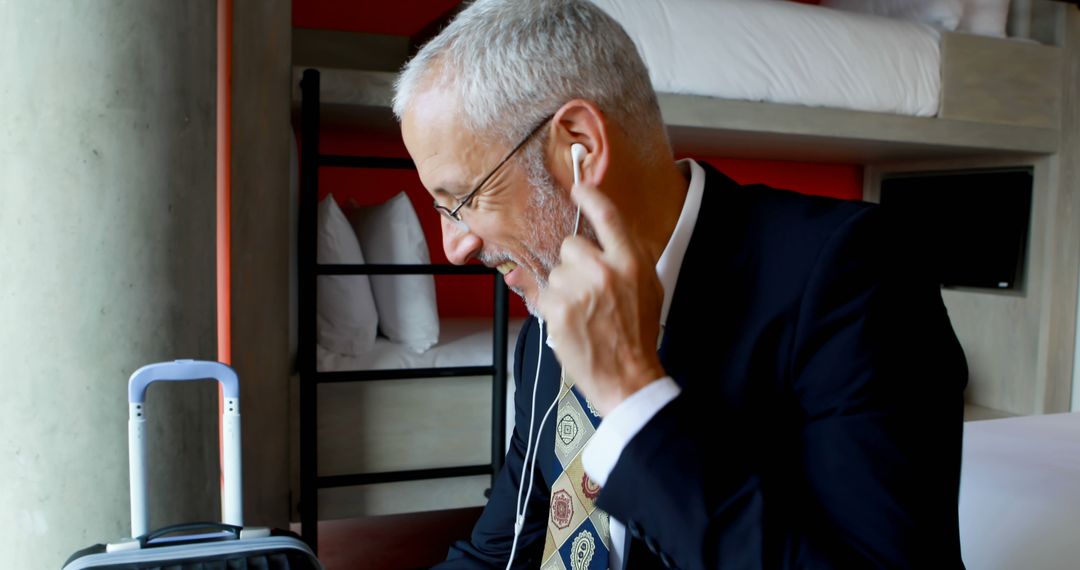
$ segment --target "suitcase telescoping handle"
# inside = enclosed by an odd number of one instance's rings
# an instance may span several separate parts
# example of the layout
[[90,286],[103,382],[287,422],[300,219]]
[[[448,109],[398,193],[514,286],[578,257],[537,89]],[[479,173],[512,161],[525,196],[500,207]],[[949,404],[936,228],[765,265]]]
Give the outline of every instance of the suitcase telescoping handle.
[[147,387],[155,381],[183,381],[217,379],[222,386],[225,400],[222,417],[222,522],[242,528],[241,447],[239,401],[239,382],[236,372],[225,364],[210,361],[178,360],[174,362],[151,364],[138,369],[129,379],[129,460],[132,532],[132,537],[136,538],[148,534],[149,514],[147,496],[147,447],[145,434],[146,412],[144,403]]

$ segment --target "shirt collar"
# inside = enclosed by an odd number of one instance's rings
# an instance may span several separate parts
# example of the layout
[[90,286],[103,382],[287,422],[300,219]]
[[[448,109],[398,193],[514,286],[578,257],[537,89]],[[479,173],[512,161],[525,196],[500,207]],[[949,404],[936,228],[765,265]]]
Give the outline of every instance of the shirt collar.
[[705,170],[693,159],[684,159],[677,162],[682,168],[689,167],[690,181],[682,209],[675,228],[656,266],[656,270],[664,291],[664,297],[661,313],[661,324],[666,323],[668,313],[673,293],[684,257],[698,217],[705,181]]

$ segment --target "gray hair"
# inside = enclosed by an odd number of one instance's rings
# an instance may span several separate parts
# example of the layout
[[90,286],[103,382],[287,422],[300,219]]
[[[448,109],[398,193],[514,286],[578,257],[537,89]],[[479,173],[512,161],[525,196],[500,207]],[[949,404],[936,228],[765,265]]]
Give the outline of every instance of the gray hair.
[[626,133],[645,142],[661,137],[669,158],[670,153],[657,100],[645,65],[634,44],[623,28],[599,7],[585,0],[478,0],[463,10],[440,34],[425,45],[403,69],[396,82],[393,110],[399,121],[417,92],[431,88],[445,88],[461,97],[465,127],[474,133],[498,137],[510,145],[525,136],[531,128],[572,98],[591,100]]

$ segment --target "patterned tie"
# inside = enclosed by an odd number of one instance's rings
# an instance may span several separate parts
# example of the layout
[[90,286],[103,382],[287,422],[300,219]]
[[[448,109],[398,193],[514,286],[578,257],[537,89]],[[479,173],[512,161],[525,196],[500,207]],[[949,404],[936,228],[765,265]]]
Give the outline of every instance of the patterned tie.
[[555,458],[560,476],[552,487],[549,516],[542,569],[573,570],[608,570],[610,542],[608,514],[595,507],[594,501],[600,490],[599,486],[588,477],[583,468],[581,456],[586,443],[600,424],[601,416],[573,385],[571,380],[563,373],[555,431]]
[[[592,405],[576,388],[564,372],[562,376],[555,433],[555,467],[561,474],[551,489],[550,510],[541,570],[608,570],[611,541],[609,533],[609,515],[593,503],[602,488],[588,477],[582,465],[582,450],[601,422],[601,417]],[[657,347],[663,339],[664,328],[661,324]]]

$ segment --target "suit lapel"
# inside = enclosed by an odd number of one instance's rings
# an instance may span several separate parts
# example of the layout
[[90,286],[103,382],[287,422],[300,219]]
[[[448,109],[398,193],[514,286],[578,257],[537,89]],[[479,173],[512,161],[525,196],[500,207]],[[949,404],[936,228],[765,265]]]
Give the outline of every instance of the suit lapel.
[[687,380],[685,368],[692,359],[684,358],[693,334],[701,320],[702,302],[723,303],[722,297],[712,294],[719,290],[716,278],[709,278],[710,274],[724,274],[736,265],[735,257],[739,248],[737,241],[741,200],[738,184],[706,163],[699,162],[705,172],[706,177],[697,219],[677,279],[659,352],[662,365],[682,388]]
[[[545,326],[540,342],[542,358],[537,363],[540,367],[534,414],[534,420],[538,425],[551,405],[558,396],[561,385],[561,367],[554,352],[547,344],[547,331]],[[553,485],[562,471],[554,452],[555,438],[555,426],[558,421],[557,408],[549,416],[537,435],[537,444],[542,452],[537,455],[537,464],[549,488]],[[530,339],[530,342],[537,343],[536,339]],[[536,370],[535,366],[531,369]]]

